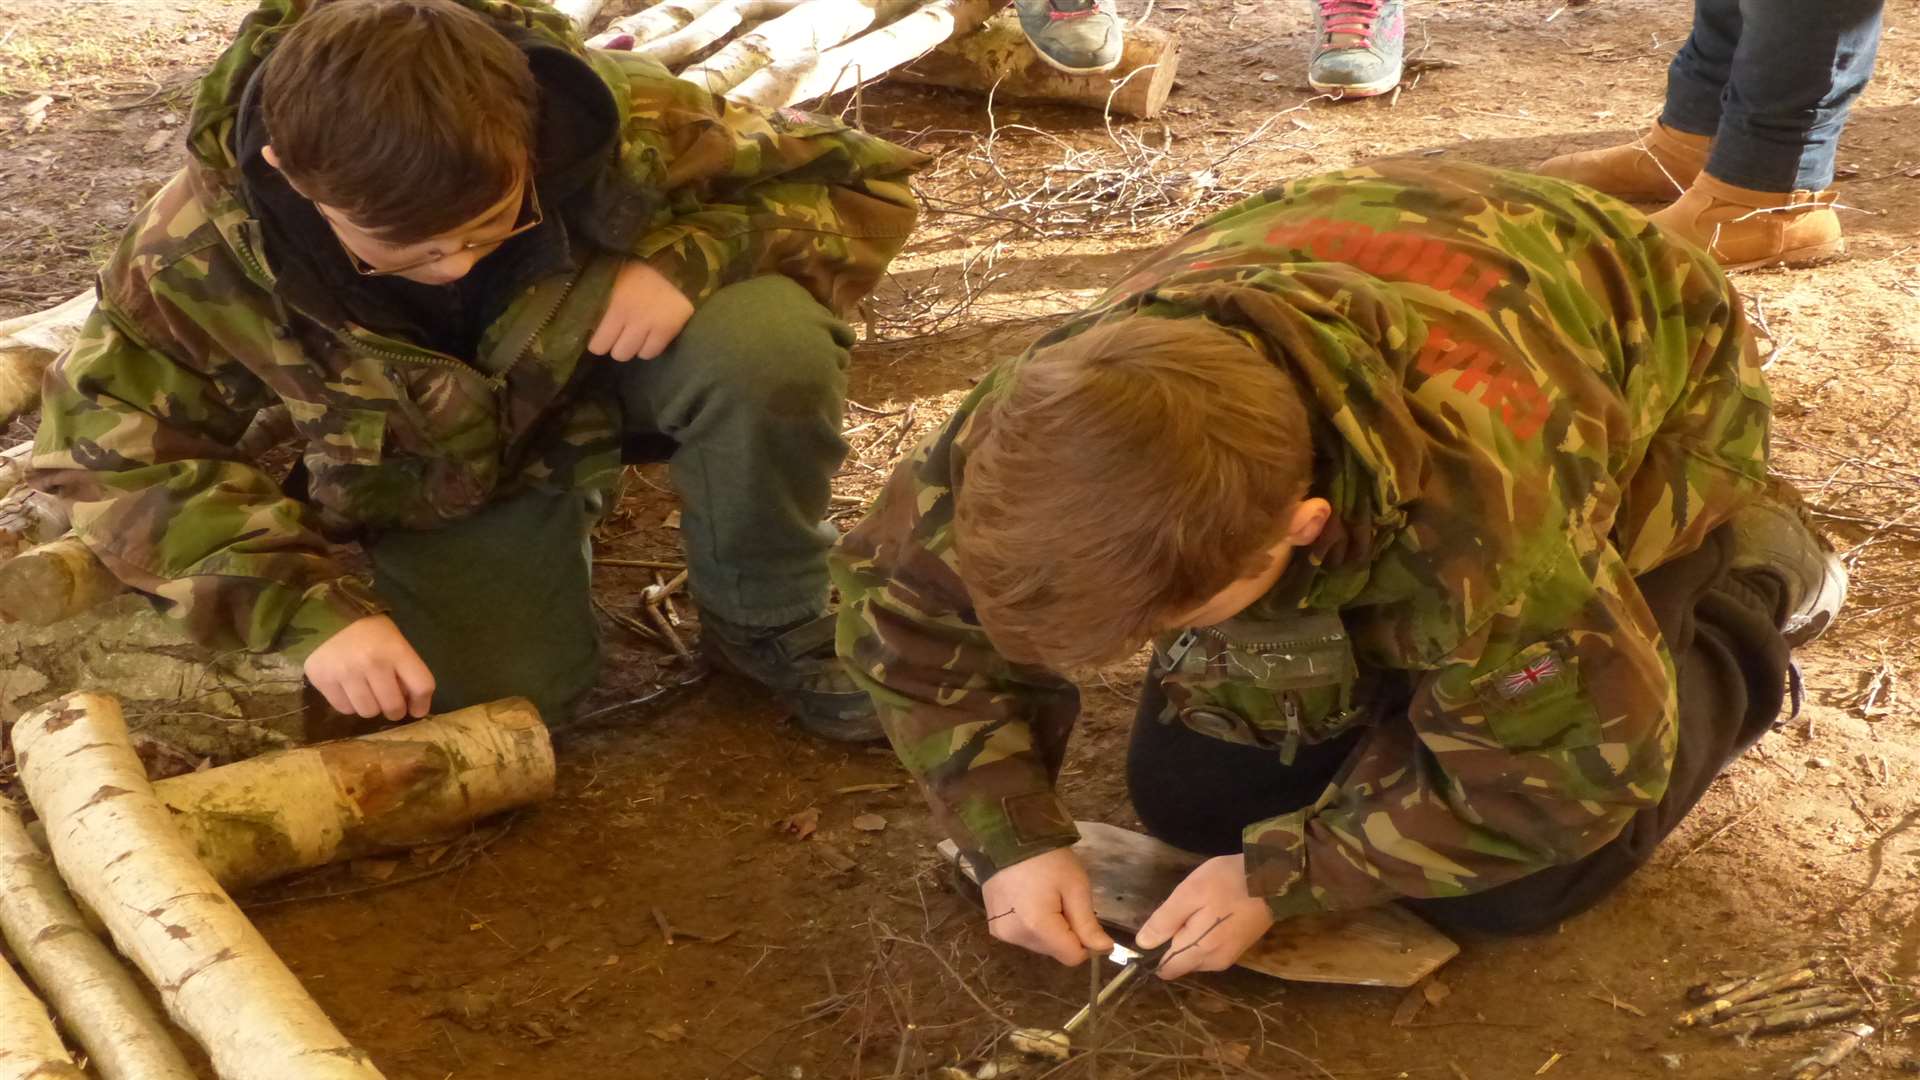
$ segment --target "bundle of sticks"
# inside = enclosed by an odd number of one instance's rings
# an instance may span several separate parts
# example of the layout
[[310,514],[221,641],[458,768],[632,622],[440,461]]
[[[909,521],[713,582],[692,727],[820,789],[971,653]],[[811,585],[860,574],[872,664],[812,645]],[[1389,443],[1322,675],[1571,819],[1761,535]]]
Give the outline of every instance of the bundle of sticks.
[[[555,764],[546,728],[531,705],[517,698],[462,710],[367,736],[295,749],[151,783],[131,745],[117,700],[84,692],[69,695],[22,717],[11,730],[19,778],[39,819],[29,827],[13,802],[0,798],[0,933],[25,979],[0,955],[0,1080],[196,1080],[161,1012],[198,1041],[221,1080],[376,1080],[382,1074],[340,1033],[230,897],[228,891],[327,863],[449,840],[481,818],[551,796]],[[99,925],[157,995],[161,1008],[92,927]],[[60,1027],[84,1053],[70,1053]]]
[[1822,983],[1813,962],[1796,959],[1754,974],[1693,986],[1686,996],[1697,1004],[1674,1017],[1675,1028],[1703,1028],[1744,1042],[1755,1037],[1802,1031],[1845,1024],[1841,1034],[1816,1052],[1794,1063],[1786,1075],[1789,1080],[1815,1080],[1852,1055],[1876,1031],[1872,1025],[1856,1022],[1872,1005],[1863,990]]

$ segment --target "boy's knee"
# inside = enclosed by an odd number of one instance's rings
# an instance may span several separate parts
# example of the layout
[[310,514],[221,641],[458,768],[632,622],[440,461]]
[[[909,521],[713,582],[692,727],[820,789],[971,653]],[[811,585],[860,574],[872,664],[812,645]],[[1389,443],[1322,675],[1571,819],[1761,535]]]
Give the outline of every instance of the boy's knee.
[[701,305],[683,337],[711,381],[726,385],[730,391],[752,394],[771,414],[814,414],[827,402],[837,403],[844,394],[852,332],[798,284],[783,276],[764,276],[723,288]]

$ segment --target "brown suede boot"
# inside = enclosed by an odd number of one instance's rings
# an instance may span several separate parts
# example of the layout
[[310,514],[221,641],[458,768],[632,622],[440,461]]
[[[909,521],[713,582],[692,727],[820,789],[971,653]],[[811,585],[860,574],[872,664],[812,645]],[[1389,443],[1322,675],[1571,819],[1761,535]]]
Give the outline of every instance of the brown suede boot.
[[1831,191],[1764,192],[1739,188],[1702,172],[1683,196],[1669,207],[1650,215],[1650,221],[1706,249],[1727,269],[1745,269],[1772,265],[1803,266],[1832,260],[1845,254],[1845,246]]
[[1681,196],[1705,166],[1712,138],[1680,132],[1657,123],[1649,134],[1633,143],[1557,156],[1539,165],[1538,173],[1579,183],[1627,201],[1665,202]]

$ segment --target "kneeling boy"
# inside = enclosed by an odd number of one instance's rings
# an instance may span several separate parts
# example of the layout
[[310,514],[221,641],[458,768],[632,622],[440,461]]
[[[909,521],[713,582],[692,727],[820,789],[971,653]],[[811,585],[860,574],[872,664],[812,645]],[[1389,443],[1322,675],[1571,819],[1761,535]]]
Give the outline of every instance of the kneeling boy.
[[992,372],[946,426],[894,475],[872,513],[835,554],[842,656],[873,694],[893,746],[925,787],[939,822],[981,873],[995,935],[1073,964],[1106,943],[1054,784],[1079,698],[1061,672],[1115,659],[1155,640],[1127,766],[1133,804],[1149,833],[1209,855],[1140,931],[1140,946],[1173,945],[1163,976],[1229,965],[1278,918],[1402,899],[1443,926],[1517,932],[1542,927],[1589,906],[1645,862],[1723,767],[1766,732],[1781,709],[1790,647],[1822,629],[1839,605],[1845,576],[1767,475],[1769,403],[1738,299],[1713,261],[1616,202],[1564,182],[1423,161],[1308,178],[1240,204],[1155,255],[1102,302]]

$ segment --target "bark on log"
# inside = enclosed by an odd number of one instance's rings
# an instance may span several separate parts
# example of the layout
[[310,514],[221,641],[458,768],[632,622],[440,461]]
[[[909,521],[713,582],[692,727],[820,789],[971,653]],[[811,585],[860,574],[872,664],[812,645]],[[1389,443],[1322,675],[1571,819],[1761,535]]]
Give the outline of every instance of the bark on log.
[[464,832],[475,820],[551,797],[556,769],[548,731],[530,702],[515,698],[460,710],[366,736],[280,752],[158,782],[153,790],[171,811],[173,825],[214,879],[229,889],[239,889],[328,863],[443,841]]
[[117,945],[156,986],[169,1013],[205,1047],[222,1080],[376,1080],[382,1074],[344,1038],[233,902],[199,863],[169,820],[170,811],[154,794],[129,743],[117,700],[78,692],[24,717],[13,728],[20,778],[41,815],[56,864],[76,895],[102,916]]
[[31,548],[0,564],[0,621],[42,626],[53,624],[90,609],[123,592],[124,586],[79,538],[70,536]]
[[996,8],[995,0],[930,0],[909,14],[885,27],[823,52],[782,61],[756,72],[726,95],[736,103],[767,109],[808,102],[847,90],[925,55],[943,41],[981,25]]
[[680,77],[717,93],[726,93],[779,58],[804,59],[845,42],[877,23],[884,23],[916,9],[919,0],[812,0],[736,39],[707,61],[680,71]]
[[632,48],[634,53],[671,68],[678,67],[721,40],[745,23],[772,19],[794,10],[804,0],[727,0],[719,6],[705,13],[678,31]]
[[85,1080],[85,1075],[72,1060],[55,1029],[46,1008],[14,971],[4,955],[0,955],[0,1080]]
[[614,21],[595,41],[604,41],[622,35],[631,35],[636,47],[678,31],[708,11],[720,5],[725,0],[667,0],[640,12]]
[[91,1066],[106,1080],[198,1080],[147,997],[113,953],[89,929],[53,867],[52,861],[30,838],[13,803],[0,798],[0,932],[20,962],[52,1004],[63,1025],[86,1051]]
[[894,73],[902,81],[994,94],[995,100],[1035,101],[1078,105],[1126,116],[1149,118],[1159,114],[1170,94],[1177,74],[1178,40],[1174,35],[1153,28],[1129,28],[1121,64],[1110,74],[1076,75],[1055,69],[1037,56],[1014,19],[1000,15],[978,31],[949,40],[922,58]]
[[50,362],[69,346],[94,306],[95,293],[89,290],[52,308],[0,321],[0,428],[38,407],[42,374]]

